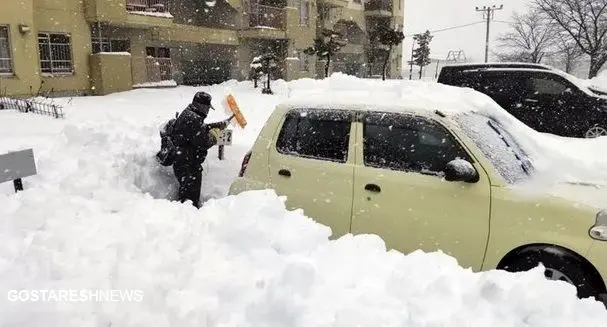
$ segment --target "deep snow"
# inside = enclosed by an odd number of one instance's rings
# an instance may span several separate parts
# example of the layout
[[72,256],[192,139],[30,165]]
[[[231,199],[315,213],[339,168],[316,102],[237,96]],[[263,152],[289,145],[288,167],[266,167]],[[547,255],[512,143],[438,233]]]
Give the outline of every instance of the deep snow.
[[[143,289],[144,302],[114,303],[21,303],[0,299],[0,326],[370,326],[603,326],[607,315],[602,305],[592,300],[577,300],[574,288],[566,283],[546,281],[540,269],[518,275],[499,271],[475,273],[458,266],[454,259],[441,253],[414,253],[406,255],[386,250],[382,241],[373,236],[346,236],[336,241],[328,241],[330,230],[297,212],[286,211],[282,200],[269,190],[222,198],[239,168],[242,156],[248,150],[275,104],[287,98],[345,86],[376,88],[367,95],[385,98],[390,91],[380,92],[379,81],[362,81],[338,75],[324,81],[303,80],[273,83],[274,95],[263,95],[249,83],[228,82],[218,86],[202,88],[183,87],[158,90],[143,89],[105,96],[54,100],[67,103],[65,120],[0,110],[0,152],[34,146],[40,175],[24,179],[26,191],[14,195],[9,184],[0,185],[0,293],[13,289]],[[226,161],[218,161],[214,147],[205,166],[203,196],[209,199],[201,210],[166,200],[176,187],[170,169],[159,167],[153,159],[159,145],[158,126],[188,103],[196,90],[209,90],[217,100],[232,91],[249,123],[244,130],[234,127],[234,145],[226,149]],[[576,164],[571,174],[583,177],[605,162],[605,153],[597,151],[605,140],[570,140],[531,133],[516,125],[525,136],[529,146],[538,146],[535,156],[547,155]],[[491,101],[467,91],[418,82],[401,82],[408,86],[406,100],[421,104],[438,103],[444,111],[455,104],[491,110]],[[228,112],[211,112],[210,121],[226,118]],[[578,162],[569,151],[579,154],[584,162]],[[538,149],[542,143],[555,154]],[[604,178],[601,171],[590,178]],[[402,100],[403,91],[393,95]]]

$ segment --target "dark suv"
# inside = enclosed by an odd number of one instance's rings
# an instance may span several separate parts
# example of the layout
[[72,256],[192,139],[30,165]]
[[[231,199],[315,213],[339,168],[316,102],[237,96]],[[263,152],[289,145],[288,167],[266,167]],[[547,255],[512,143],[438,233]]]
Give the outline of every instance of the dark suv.
[[607,135],[607,93],[585,86],[570,75],[549,66],[538,64],[516,63],[494,63],[489,64],[462,64],[448,65],[443,67],[438,78],[439,83],[455,86],[472,88],[489,96],[503,108],[528,126],[540,132],[544,132],[567,137],[590,138]]

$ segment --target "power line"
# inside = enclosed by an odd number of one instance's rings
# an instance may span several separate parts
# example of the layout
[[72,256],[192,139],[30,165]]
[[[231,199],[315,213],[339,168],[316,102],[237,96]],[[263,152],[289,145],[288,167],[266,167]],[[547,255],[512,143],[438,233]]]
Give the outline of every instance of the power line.
[[[479,21],[477,22],[471,23],[463,25],[455,26],[441,29],[437,30],[430,31],[430,33],[437,33],[445,31],[457,29],[474,25],[482,23],[485,23],[485,21]],[[409,34],[404,36],[409,37],[416,35],[414,34]]]

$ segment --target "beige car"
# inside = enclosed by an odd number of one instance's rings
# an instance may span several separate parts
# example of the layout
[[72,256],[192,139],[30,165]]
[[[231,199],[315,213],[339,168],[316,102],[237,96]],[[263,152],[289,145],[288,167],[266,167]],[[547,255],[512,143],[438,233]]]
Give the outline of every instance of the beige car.
[[546,278],[576,284],[580,298],[594,296],[600,300],[606,301],[607,255],[607,212],[554,196],[529,197],[508,187],[528,180],[535,173],[532,165],[514,137],[496,121],[478,113],[464,113],[449,115],[436,111],[388,108],[383,106],[349,106],[329,105],[316,107],[280,104],[267,121],[250,152],[245,156],[239,176],[232,184],[229,193],[234,194],[250,190],[273,189],[280,195],[286,195],[288,209],[302,208],[306,215],[332,228],[334,239],[346,234],[377,234],[384,240],[388,248],[407,253],[420,249],[427,252],[440,250],[456,258],[461,265],[478,271],[498,268],[513,271],[525,271],[542,263],[546,268]]

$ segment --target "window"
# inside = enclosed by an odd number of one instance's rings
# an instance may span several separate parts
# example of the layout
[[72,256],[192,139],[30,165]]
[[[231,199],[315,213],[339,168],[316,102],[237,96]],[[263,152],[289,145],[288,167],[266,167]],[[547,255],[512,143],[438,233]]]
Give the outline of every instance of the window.
[[400,114],[377,113],[366,115],[364,123],[364,138],[363,142],[364,160],[365,165],[378,168],[385,168],[393,170],[412,171],[433,174],[441,173],[449,162],[458,158],[472,161],[466,152],[446,129],[437,123],[420,117],[407,116]]
[[304,53],[303,50],[299,50],[298,53],[299,65],[300,71],[307,72],[309,71],[309,56]]
[[73,69],[71,45],[71,38],[69,34],[61,33],[39,33],[38,36],[39,50],[40,64],[42,73],[48,73],[52,74],[57,73],[72,73]]
[[106,38],[92,37],[92,53],[107,52],[130,52],[130,41],[127,39],[114,39]]
[[284,123],[277,142],[277,149],[279,153],[322,160],[341,162],[345,162],[347,159],[350,131],[350,124],[349,113],[337,111],[315,110],[307,111],[295,111],[288,114]]
[[570,87],[566,84],[551,78],[541,77],[531,77],[529,86],[531,90],[530,94],[539,95],[559,95],[561,94]]
[[299,3],[300,20],[299,22],[300,26],[308,26],[309,22],[309,1],[307,0],[300,0]]
[[0,74],[9,74],[13,73],[10,42],[9,41],[9,31],[8,26],[0,26]]
[[149,77],[158,75],[159,80],[172,80],[172,64],[171,57],[170,48],[164,47],[146,47],[146,68],[148,76]]
[[130,40],[127,38],[107,37],[112,35],[113,31],[105,25],[92,24],[91,29],[92,53],[107,52],[130,52]]
[[502,127],[497,122],[479,114],[461,114],[455,117],[455,118],[463,132],[472,140],[484,155],[493,165],[500,175],[509,183],[514,183],[525,180],[530,176],[533,171],[533,167],[529,158],[512,136]]

